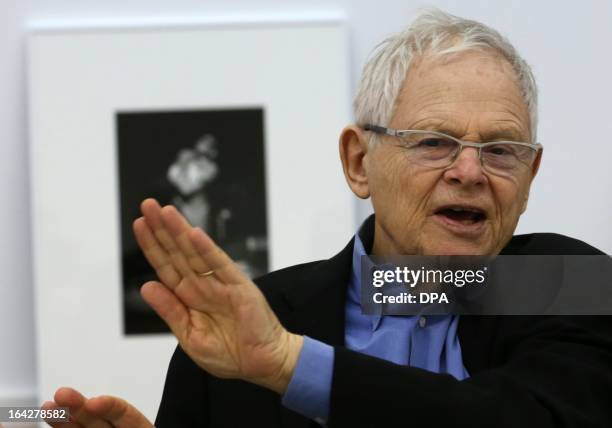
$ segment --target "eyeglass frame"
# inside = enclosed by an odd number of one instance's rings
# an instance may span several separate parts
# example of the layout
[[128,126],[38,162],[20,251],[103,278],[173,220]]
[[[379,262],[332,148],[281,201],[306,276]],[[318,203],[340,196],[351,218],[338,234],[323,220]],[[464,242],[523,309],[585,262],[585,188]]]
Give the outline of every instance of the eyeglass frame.
[[452,156],[451,161],[446,167],[439,167],[444,168],[451,166],[459,156],[465,147],[471,147],[478,150],[478,156],[481,166],[485,167],[482,158],[482,148],[494,145],[518,145],[530,148],[535,151],[536,155],[530,166],[532,166],[539,152],[543,150],[543,145],[539,143],[531,143],[512,141],[502,141],[476,142],[464,141],[455,137],[437,131],[421,130],[398,130],[371,124],[365,124],[362,128],[366,131],[370,131],[382,135],[387,135],[397,137],[401,139],[405,136],[416,133],[424,133],[447,138],[455,142],[459,145],[459,150]]

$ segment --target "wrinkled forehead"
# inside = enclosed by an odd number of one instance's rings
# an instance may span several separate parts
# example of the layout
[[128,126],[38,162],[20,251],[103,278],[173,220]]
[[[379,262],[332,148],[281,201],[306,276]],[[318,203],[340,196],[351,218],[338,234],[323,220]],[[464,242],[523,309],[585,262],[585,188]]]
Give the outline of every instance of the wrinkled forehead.
[[461,134],[473,127],[486,134],[502,132],[516,140],[529,140],[529,110],[522,94],[518,79],[512,66],[505,58],[490,50],[475,50],[441,55],[424,55],[416,59],[407,74],[395,103],[394,113],[391,126],[415,129],[430,129]]

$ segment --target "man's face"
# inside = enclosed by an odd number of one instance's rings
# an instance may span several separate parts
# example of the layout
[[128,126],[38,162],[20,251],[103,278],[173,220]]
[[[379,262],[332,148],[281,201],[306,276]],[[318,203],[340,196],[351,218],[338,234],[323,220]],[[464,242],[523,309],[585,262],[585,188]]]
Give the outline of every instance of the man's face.
[[[482,168],[475,148],[465,148],[451,166],[439,170],[412,163],[405,150],[397,145],[396,137],[378,136],[380,143],[365,155],[364,160],[368,188],[376,215],[375,241],[373,251],[377,254],[497,254],[512,236],[520,215],[525,208],[531,181],[537,168],[538,159],[534,166],[515,176],[505,177],[491,174]],[[396,103],[396,112],[387,127],[400,130],[407,129],[439,131],[463,140],[478,142],[500,140],[530,142],[529,114],[510,64],[501,58],[480,52],[469,52],[445,58],[426,58],[416,63],[408,74]],[[480,212],[480,216],[466,215],[475,210]]]

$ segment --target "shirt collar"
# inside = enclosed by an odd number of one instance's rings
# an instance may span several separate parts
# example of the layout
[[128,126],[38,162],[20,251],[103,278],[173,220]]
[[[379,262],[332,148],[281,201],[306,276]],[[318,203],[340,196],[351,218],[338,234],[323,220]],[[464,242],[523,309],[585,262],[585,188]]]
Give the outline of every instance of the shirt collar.
[[[361,268],[362,256],[368,255],[371,251],[374,237],[374,221],[375,217],[373,213],[363,222],[355,235],[352,260],[352,265],[351,280],[349,285],[348,296],[352,303],[361,306]],[[369,316],[371,320],[372,330],[375,331],[379,326],[382,319],[382,314],[376,315],[363,315]]]

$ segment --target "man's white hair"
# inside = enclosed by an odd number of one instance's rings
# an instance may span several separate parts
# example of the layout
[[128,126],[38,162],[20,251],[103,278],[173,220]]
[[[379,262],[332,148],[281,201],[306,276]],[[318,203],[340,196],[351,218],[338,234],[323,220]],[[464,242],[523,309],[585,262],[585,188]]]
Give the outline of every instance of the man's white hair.
[[531,141],[536,142],[537,114],[537,89],[534,77],[530,67],[505,37],[495,30],[479,22],[458,17],[436,9],[428,9],[419,15],[413,23],[404,31],[388,38],[375,48],[364,68],[358,90],[354,100],[354,110],[356,122],[360,125],[371,124],[387,126],[393,115],[397,98],[407,74],[415,58],[422,56],[442,56],[455,53],[474,50],[491,51],[505,59],[511,64],[516,74],[517,80],[529,112]]

